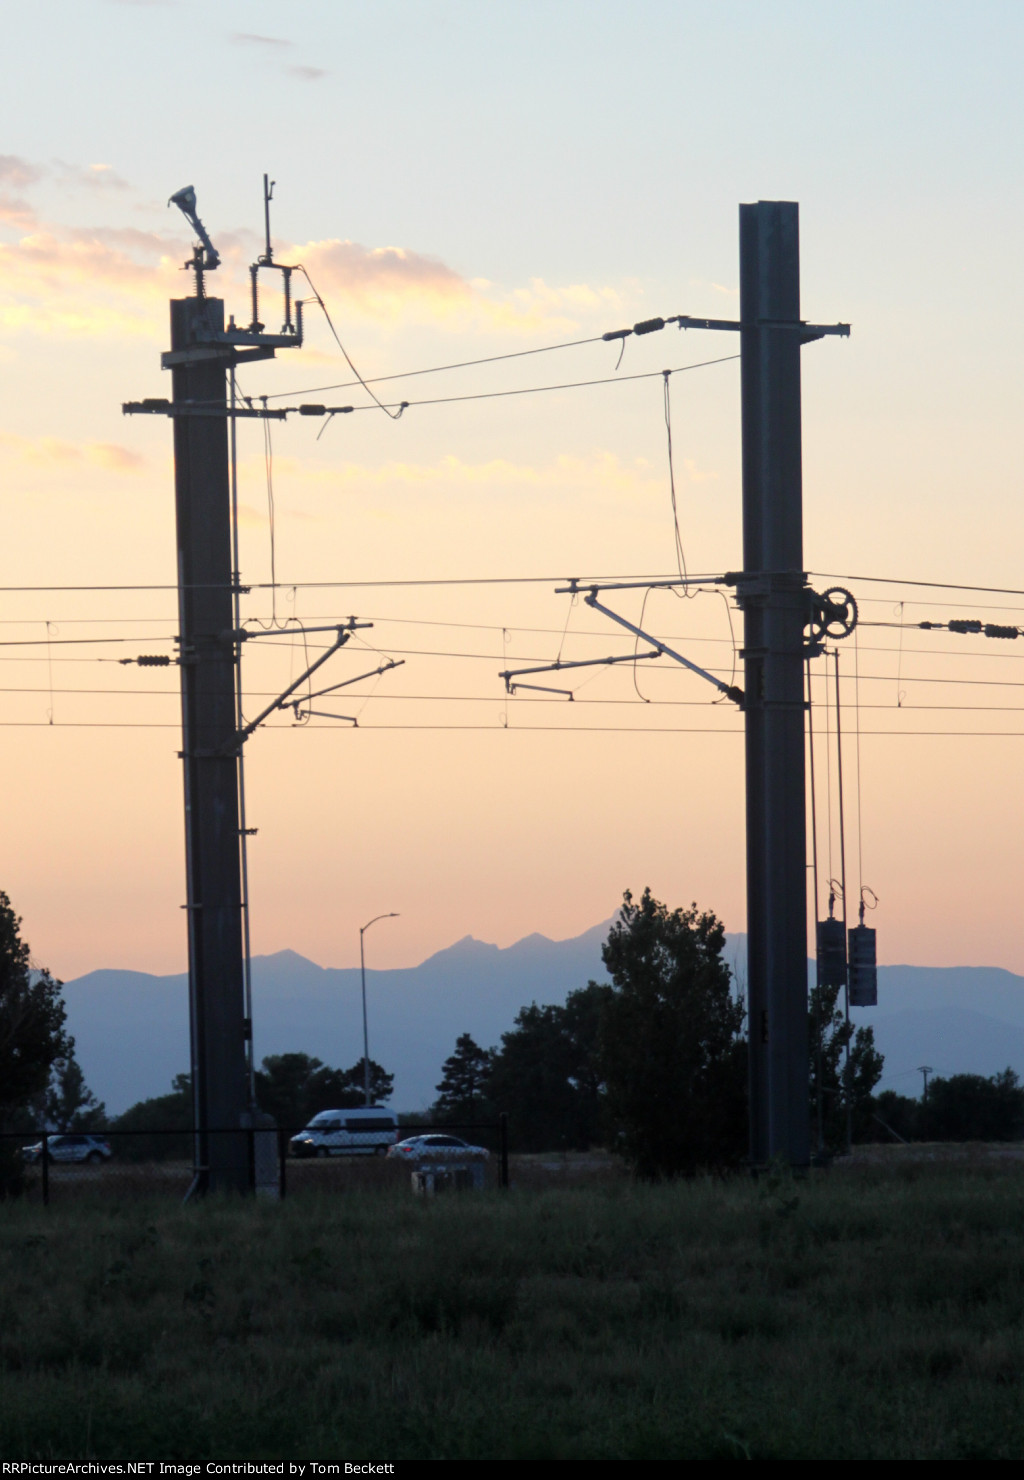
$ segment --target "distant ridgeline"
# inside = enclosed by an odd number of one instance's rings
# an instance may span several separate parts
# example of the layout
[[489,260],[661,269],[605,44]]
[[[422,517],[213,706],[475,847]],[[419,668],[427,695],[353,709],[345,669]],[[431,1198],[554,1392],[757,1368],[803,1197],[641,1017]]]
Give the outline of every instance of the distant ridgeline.
[[[467,937],[413,968],[367,972],[371,1056],[395,1075],[394,1106],[418,1111],[434,1101],[442,1067],[460,1033],[469,1032],[480,1045],[497,1044],[523,1005],[562,1003],[573,989],[606,978],[600,952],[611,922],[605,922],[572,939],[557,942],[534,934],[505,949]],[[1024,1076],[1024,979],[997,967],[879,967],[878,1007],[853,1011],[856,1023],[871,1023],[886,1065],[881,1087],[916,1095],[921,1090],[917,1066],[926,1062],[941,1076],[964,1072],[991,1075],[1011,1066]],[[174,1076],[189,1068],[187,987],[185,975],[155,976],[140,972],[101,970],[64,984],[69,1026],[88,1085],[115,1115],[137,1101],[165,1093]],[[288,950],[253,961],[255,1050],[257,1061],[268,1055],[302,1050],[332,1064],[349,1064],[362,1054],[359,969],[325,969]],[[745,936],[729,936],[726,952],[740,989],[745,988]]]

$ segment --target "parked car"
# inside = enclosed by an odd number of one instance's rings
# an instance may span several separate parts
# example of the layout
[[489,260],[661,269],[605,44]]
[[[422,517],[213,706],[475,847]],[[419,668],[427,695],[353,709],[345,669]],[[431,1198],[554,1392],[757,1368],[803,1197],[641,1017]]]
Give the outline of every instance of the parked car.
[[312,1119],[306,1128],[290,1139],[291,1155],[298,1157],[353,1155],[384,1155],[397,1139],[397,1121],[393,1112],[376,1106],[322,1111]]
[[[47,1159],[52,1162],[100,1164],[110,1159],[112,1152],[108,1140],[95,1135],[72,1133],[50,1135],[46,1141]],[[22,1156],[28,1162],[34,1164],[41,1161],[43,1153],[43,1141],[22,1148]]]
[[403,1139],[390,1147],[387,1153],[389,1157],[411,1162],[432,1161],[445,1161],[454,1163],[489,1159],[490,1152],[483,1147],[472,1145],[454,1136],[439,1133],[420,1135]]

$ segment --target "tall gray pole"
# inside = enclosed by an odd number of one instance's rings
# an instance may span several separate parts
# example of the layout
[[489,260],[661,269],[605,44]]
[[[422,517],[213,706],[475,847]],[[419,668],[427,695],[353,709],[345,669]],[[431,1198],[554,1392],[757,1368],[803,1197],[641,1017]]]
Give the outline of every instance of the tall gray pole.
[[241,1128],[249,1105],[242,937],[236,695],[236,652],[232,590],[232,553],[225,374],[232,352],[210,348],[211,332],[224,331],[223,301],[199,296],[171,302],[171,356],[174,401],[223,409],[223,415],[175,416],[174,433],[186,847],[190,1017],[197,1170],[200,1190],[245,1190],[250,1180],[247,1136],[209,1134],[210,1129]]
[[744,565],[737,592],[744,611],[748,975],[751,1161],[759,1166],[779,1156],[798,1168],[810,1160],[808,1062],[803,631],[807,619],[802,538],[800,347],[806,337],[800,324],[798,208],[797,203],[764,201],[740,206],[740,284]]
[[389,912],[376,916],[360,929],[360,950],[364,1044],[364,1098],[366,1107],[371,1105],[370,1080],[370,1063],[368,1045],[368,1028],[365,967],[364,934],[374,923],[385,918],[398,918],[398,912]]
[[368,1027],[365,968],[364,938],[365,926],[360,929],[360,949],[362,993],[362,1006],[364,1041],[364,1103],[368,1107],[371,1103],[368,1040]]

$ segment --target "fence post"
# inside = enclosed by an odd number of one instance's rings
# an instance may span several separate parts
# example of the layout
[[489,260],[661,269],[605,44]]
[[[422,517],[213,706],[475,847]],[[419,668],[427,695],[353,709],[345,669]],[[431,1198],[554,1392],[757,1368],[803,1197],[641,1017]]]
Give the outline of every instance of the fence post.
[[499,1185],[502,1190],[509,1190],[509,1184],[508,1113],[502,1110],[499,1114],[499,1138],[500,1158]]
[[44,1131],[42,1135],[41,1163],[42,1167],[42,1185],[43,1205],[49,1207],[49,1167],[48,1134]]
[[286,1196],[287,1184],[286,1164],[288,1145],[286,1128],[278,1127],[279,1200],[284,1200]]

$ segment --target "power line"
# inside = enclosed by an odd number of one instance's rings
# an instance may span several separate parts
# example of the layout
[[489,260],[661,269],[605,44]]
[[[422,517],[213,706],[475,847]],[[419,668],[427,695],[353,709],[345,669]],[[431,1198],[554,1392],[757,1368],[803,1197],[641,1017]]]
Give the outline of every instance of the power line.
[[932,589],[970,591],[994,594],[1024,596],[1024,589],[999,587],[921,580],[906,578],[876,577],[859,574],[814,572],[807,573],[819,579],[834,579],[856,581],[879,584],[905,585]]
[[[401,724],[371,723],[359,725],[358,730],[413,732],[430,731],[453,732],[475,732],[518,735],[537,733],[599,734],[698,734],[743,736],[743,728],[639,725],[628,726],[566,725],[437,724]],[[112,729],[180,730],[180,723],[170,722],[93,721],[22,721],[0,720],[0,728],[44,728],[51,730],[90,728]],[[878,738],[969,738],[995,738],[1024,740],[1024,730],[881,730],[862,730],[863,735]],[[329,723],[319,724],[310,722],[296,728],[334,731],[335,726]],[[263,730],[293,730],[294,724],[268,724]],[[344,734],[354,733],[351,727],[346,727]]]
[[[605,573],[572,578],[562,572],[551,575],[535,576],[499,576],[444,578],[385,578],[380,580],[244,582],[243,593],[259,590],[269,590],[273,586],[285,590],[419,588],[535,584],[551,585],[575,578],[583,585],[613,581],[640,581],[665,582],[679,579],[677,574],[653,575],[646,573]],[[140,584],[89,584],[0,586],[0,593],[160,591],[178,592],[179,586],[175,583],[144,583]],[[199,583],[184,583],[180,590],[212,589]],[[702,578],[709,579],[716,573],[708,573]]]
[[602,342],[604,336],[598,335],[578,340],[490,356],[467,361],[423,368],[408,372],[399,372],[347,382],[335,383],[276,393],[265,399],[279,399],[289,396],[297,396],[339,389],[348,389],[358,385],[378,384],[395,380],[476,367],[489,364]]
[[[740,359],[740,355],[731,355],[661,371],[646,372],[625,376],[616,376],[576,382],[510,389],[483,393],[471,393],[458,396],[433,398],[399,403],[378,403],[383,410],[413,408],[519,396],[612,384],[618,384],[682,373]],[[346,411],[363,411],[373,409],[368,407],[342,408]],[[336,414],[329,408],[324,408],[326,415]]]
[[[413,694],[376,692],[373,696],[377,704],[412,702],[426,703],[519,704],[565,704],[564,699],[502,694]],[[178,689],[129,689],[82,687],[19,686],[0,686],[0,693],[29,695],[52,694],[56,696],[108,696],[127,699],[148,698],[180,698]],[[578,698],[573,701],[577,706],[636,707],[641,703],[649,708],[706,707],[710,701],[690,699]],[[968,713],[1013,714],[1024,713],[1024,705],[1007,705],[903,704],[899,712],[962,714]],[[246,688],[246,699],[273,698],[279,691],[275,689],[262,691]],[[862,704],[860,709],[892,712],[897,707],[891,704]],[[371,695],[356,692],[352,699],[367,699]],[[823,701],[813,700],[813,708],[822,708]]]

